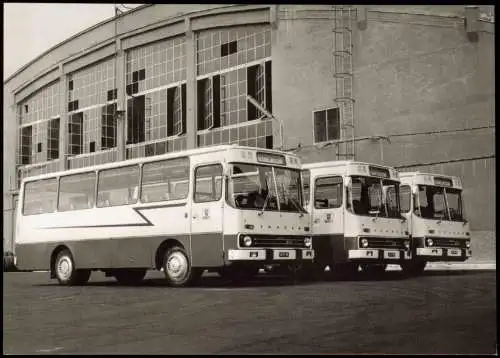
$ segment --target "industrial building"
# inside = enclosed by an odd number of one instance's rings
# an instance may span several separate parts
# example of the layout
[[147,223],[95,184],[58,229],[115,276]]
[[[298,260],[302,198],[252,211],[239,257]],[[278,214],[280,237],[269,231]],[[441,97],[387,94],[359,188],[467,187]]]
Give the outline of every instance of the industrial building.
[[156,4],[144,5],[100,23],[49,49],[4,81],[4,169],[3,180],[4,250],[12,250],[19,182],[23,177],[62,170],[198,147],[229,143],[295,151],[305,162],[338,159],[353,159],[395,166],[401,170],[421,170],[461,176],[464,187],[465,212],[476,237],[493,239],[495,230],[494,73],[494,24],[490,7],[470,6],[419,6],[265,5]]

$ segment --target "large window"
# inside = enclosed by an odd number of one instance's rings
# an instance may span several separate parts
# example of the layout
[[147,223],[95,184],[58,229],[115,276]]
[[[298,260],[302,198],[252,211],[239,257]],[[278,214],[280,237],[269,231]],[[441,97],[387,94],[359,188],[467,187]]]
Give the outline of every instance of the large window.
[[95,172],[86,173],[66,176],[60,178],[58,210],[60,211],[79,210],[93,208],[95,199],[95,186],[96,176]]
[[152,202],[184,199],[187,197],[189,188],[189,161],[188,157],[143,164],[142,173],[142,188],[141,201],[146,202]]
[[59,158],[59,124],[58,124],[60,113],[60,92],[59,81],[45,87],[35,93],[27,99],[19,103],[17,111],[19,128],[18,156],[17,163],[21,165],[41,163],[57,159]]
[[222,165],[209,165],[207,166],[198,167],[195,172],[195,190],[194,201],[198,203],[203,202],[217,201],[220,200],[222,193]]
[[139,185],[139,166],[137,165],[99,171],[97,206],[102,207],[125,205],[136,203],[138,199]]
[[270,39],[271,31],[267,26],[245,26],[222,30],[210,30],[202,32],[197,36],[198,104],[198,147],[225,144],[236,144],[268,148],[273,148],[272,122],[268,120],[266,124],[258,122],[252,123],[253,120],[266,118],[253,104],[248,101],[247,95],[251,96],[265,108],[272,111],[271,80],[271,43]]
[[48,213],[52,213],[56,210],[57,198],[57,181],[56,177],[51,179],[48,179],[25,183],[24,191],[23,214],[28,215]]
[[[69,118],[69,124],[67,128],[68,138],[68,153],[72,155],[87,154],[116,147],[116,137],[115,112],[117,96],[117,90],[115,86],[115,63],[114,59],[108,59],[69,74],[67,79],[68,97],[67,107]],[[85,162],[84,166],[103,163],[92,161]]]
[[352,183],[349,189],[349,198],[348,207],[350,211],[357,215],[380,217],[400,218],[399,199],[399,183],[393,180],[377,178],[378,177],[352,176]]
[[127,52],[126,82],[127,104],[127,158],[155,155],[186,149],[186,139],[183,135],[186,129],[186,55],[185,42],[183,36],[170,39],[164,40],[148,45],[135,48]]
[[335,208],[341,207],[342,203],[342,188],[343,188],[342,184],[343,182],[342,177],[327,177],[316,179],[315,187],[314,200],[314,205],[316,209],[320,209]]
[[303,212],[301,200],[300,172],[296,170],[286,169],[276,167],[261,165],[253,165],[236,163],[231,165],[232,174],[229,180],[228,187],[228,203],[235,208],[242,209],[274,211],[282,211]]
[[317,143],[340,139],[340,116],[339,107],[330,109],[315,111],[313,115],[314,125],[314,142]]
[[419,189],[418,200],[415,204],[415,213],[420,216],[427,219],[459,221],[463,221],[461,190],[457,189],[447,188],[435,186],[431,186],[419,185]]

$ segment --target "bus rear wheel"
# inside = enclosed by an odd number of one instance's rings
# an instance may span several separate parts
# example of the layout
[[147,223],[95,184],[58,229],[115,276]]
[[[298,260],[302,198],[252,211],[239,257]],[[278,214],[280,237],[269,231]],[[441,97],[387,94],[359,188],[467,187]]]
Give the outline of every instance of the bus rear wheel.
[[192,267],[187,254],[184,248],[180,246],[175,246],[167,250],[164,257],[163,264],[163,269],[168,285],[175,287],[182,287],[197,282],[201,277],[203,273],[202,269]]
[[54,266],[55,275],[58,281],[62,285],[77,285],[86,283],[89,279],[91,274],[91,270],[77,270],[75,266],[74,260],[69,250],[61,250],[57,255]]
[[114,276],[117,281],[121,284],[126,285],[130,285],[139,284],[144,278],[146,274],[146,270],[142,269],[121,269],[114,271]]

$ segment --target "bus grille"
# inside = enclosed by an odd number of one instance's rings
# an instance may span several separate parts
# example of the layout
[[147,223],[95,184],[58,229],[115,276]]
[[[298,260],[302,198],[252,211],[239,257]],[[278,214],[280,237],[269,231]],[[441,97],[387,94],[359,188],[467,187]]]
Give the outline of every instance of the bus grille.
[[278,247],[301,248],[305,248],[304,241],[304,237],[282,236],[267,236],[265,237],[253,237],[253,242],[252,247],[267,248]]
[[383,248],[400,249],[404,249],[404,240],[402,239],[388,238],[382,238],[378,237],[376,238],[369,237],[365,237],[368,241],[368,248]]
[[432,237],[433,242],[433,246],[438,247],[457,247],[465,248],[466,242],[466,240],[464,239],[443,238],[436,238]]

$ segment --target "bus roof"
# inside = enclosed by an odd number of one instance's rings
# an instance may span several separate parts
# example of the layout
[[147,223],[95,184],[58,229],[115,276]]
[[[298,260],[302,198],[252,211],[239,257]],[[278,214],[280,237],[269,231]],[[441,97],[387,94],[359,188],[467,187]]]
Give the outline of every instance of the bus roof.
[[393,167],[378,164],[374,163],[370,163],[358,161],[350,160],[341,160],[337,161],[325,161],[321,162],[307,163],[302,165],[303,169],[312,169],[332,167],[340,167],[350,165],[361,165],[376,166],[380,167],[393,169]]
[[262,152],[275,153],[279,153],[284,155],[299,158],[296,154],[281,151],[273,149],[269,149],[256,147],[250,147],[233,144],[227,144],[223,145],[220,145],[186,150],[167,153],[153,156],[137,158],[85,167],[72,169],[23,178],[22,182],[28,182],[65,175],[84,173],[97,170],[108,169],[147,162],[179,158],[183,157],[229,150],[252,150]]
[[424,176],[429,176],[447,178],[451,179],[455,178],[459,178],[457,176],[453,176],[444,174],[435,173],[431,173],[416,171],[412,172],[399,172],[399,176],[402,177],[407,177]]

